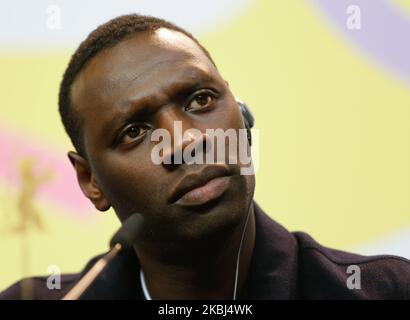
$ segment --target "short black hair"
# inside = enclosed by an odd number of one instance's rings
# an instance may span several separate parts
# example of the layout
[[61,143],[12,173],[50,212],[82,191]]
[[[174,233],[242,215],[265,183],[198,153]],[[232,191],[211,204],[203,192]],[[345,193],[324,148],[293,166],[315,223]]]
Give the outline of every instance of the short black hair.
[[137,14],[130,14],[117,17],[101,25],[91,32],[88,36],[79,46],[72,56],[64,73],[59,92],[59,112],[65,129],[76,151],[83,157],[87,158],[87,154],[84,145],[82,129],[82,120],[80,116],[74,112],[70,97],[71,87],[77,76],[89,61],[105,48],[109,48],[114,46],[123,40],[139,32],[152,32],[160,28],[165,28],[180,32],[192,39],[203,51],[213,64],[216,66],[209,53],[198,41],[192,34],[170,22],[162,19],[150,16]]

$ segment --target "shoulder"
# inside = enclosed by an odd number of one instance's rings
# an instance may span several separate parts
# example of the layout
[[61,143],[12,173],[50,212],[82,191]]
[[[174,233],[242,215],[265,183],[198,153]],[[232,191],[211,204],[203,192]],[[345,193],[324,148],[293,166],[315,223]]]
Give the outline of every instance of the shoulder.
[[87,272],[98,259],[100,255],[91,259],[80,273],[48,276],[40,276],[25,278],[15,283],[5,290],[0,293],[0,300],[20,300],[24,299],[41,300],[61,300],[67,292],[78,282],[85,272]]
[[299,272],[302,283],[301,294],[307,296],[314,298],[354,298],[377,299],[409,299],[410,279],[410,261],[401,257],[390,255],[366,256],[328,248],[321,245],[306,233],[300,232],[295,232],[294,235],[298,242]]
[[24,299],[43,300],[60,300],[78,280],[81,274],[65,274],[60,276],[62,277],[52,279],[48,276],[42,276],[25,278],[15,283],[5,290],[0,293],[0,300],[20,300]]

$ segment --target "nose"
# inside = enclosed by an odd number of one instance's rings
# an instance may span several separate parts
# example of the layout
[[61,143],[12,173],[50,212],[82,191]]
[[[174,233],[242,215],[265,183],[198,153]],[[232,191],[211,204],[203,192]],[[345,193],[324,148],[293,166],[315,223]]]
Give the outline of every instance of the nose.
[[202,156],[202,158],[211,147],[211,141],[206,133],[198,129],[190,119],[180,117],[174,112],[171,111],[166,114],[162,114],[160,126],[169,132],[171,139],[171,145],[169,148],[165,148],[163,153],[162,162],[163,167],[169,170],[173,170],[183,164],[190,164],[192,159]]

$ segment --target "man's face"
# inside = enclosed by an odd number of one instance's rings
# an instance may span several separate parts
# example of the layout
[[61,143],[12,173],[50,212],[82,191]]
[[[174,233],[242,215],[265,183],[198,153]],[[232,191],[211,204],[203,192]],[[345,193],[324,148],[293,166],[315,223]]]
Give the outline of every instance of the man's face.
[[[254,177],[240,175],[240,164],[196,164],[162,165],[154,164],[151,158],[152,149],[158,143],[150,139],[153,130],[161,128],[168,130],[173,139],[174,133],[174,121],[181,121],[183,131],[194,127],[205,133],[206,129],[244,129],[242,117],[233,95],[218,71],[198,45],[185,35],[166,29],[159,29],[153,33],[139,33],[100,53],[90,61],[78,76],[72,87],[71,96],[73,106],[83,120],[83,138],[92,177],[106,200],[113,207],[121,222],[137,211],[145,216],[145,235],[152,241],[182,241],[200,239],[214,232],[238,225],[244,218],[254,190]],[[188,175],[194,175],[190,182],[210,174],[225,175],[196,196],[207,202],[177,201],[173,194]],[[174,149],[185,147],[172,140]]]

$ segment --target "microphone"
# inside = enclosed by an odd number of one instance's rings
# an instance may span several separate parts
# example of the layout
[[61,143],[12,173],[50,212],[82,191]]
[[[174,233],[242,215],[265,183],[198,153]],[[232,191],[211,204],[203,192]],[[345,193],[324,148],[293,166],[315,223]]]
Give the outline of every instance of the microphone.
[[117,232],[115,233],[110,242],[110,249],[114,248],[117,244],[121,245],[123,251],[128,251],[133,249],[133,246],[142,228],[144,219],[142,215],[138,213],[135,213],[126,219],[126,220]]
[[122,225],[119,230],[115,233],[110,242],[110,251],[97,261],[93,266],[80,280],[61,300],[77,300],[94,281],[105,268],[111,260],[115,258],[119,253],[132,250],[134,244],[143,226],[144,217],[139,213],[135,213],[128,218]]

